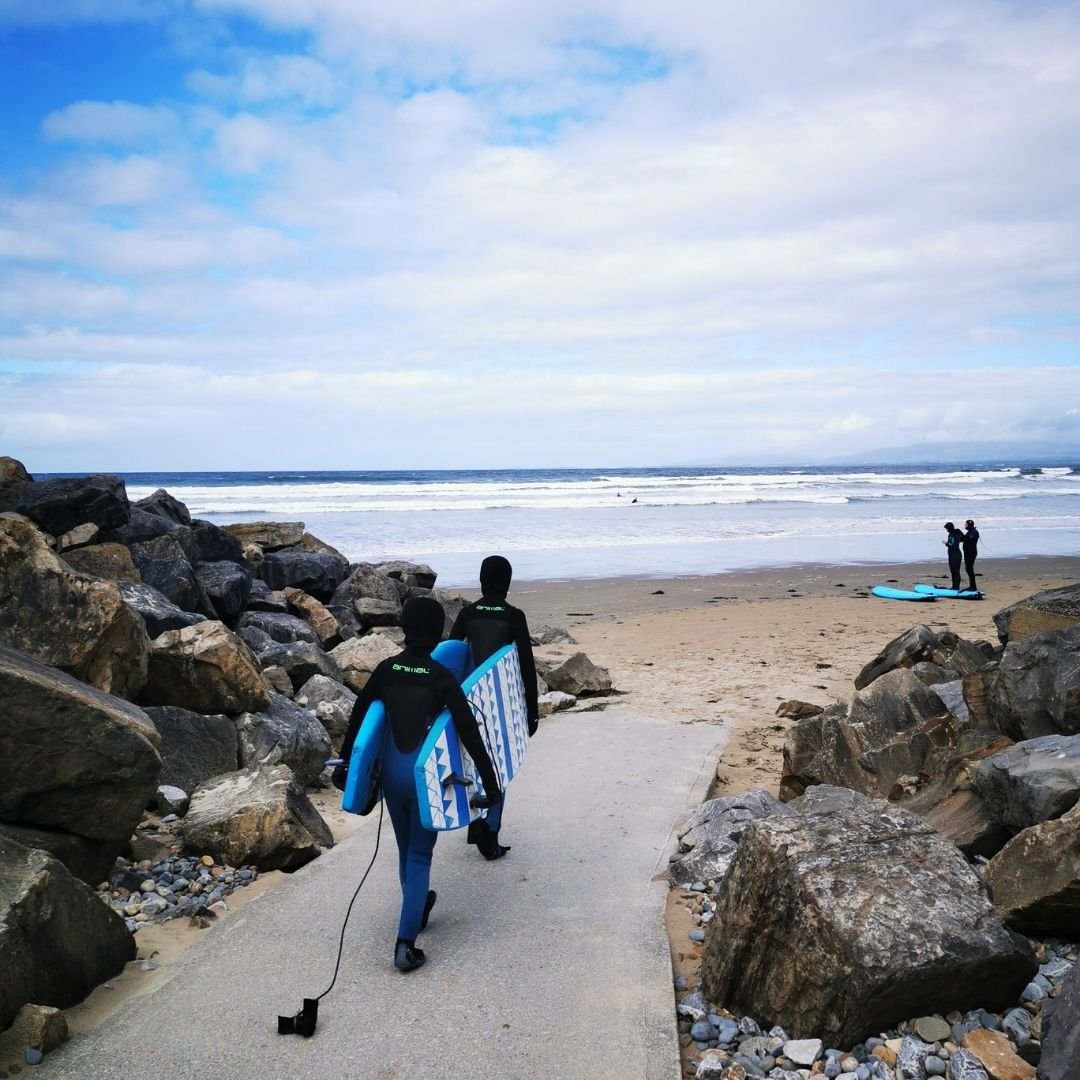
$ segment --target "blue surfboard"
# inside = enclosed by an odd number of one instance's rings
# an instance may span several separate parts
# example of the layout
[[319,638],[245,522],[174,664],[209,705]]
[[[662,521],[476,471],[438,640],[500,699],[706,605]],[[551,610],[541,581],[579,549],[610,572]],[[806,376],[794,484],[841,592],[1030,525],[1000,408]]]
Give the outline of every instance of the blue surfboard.
[[914,591],[919,593],[943,598],[982,599],[984,595],[977,589],[969,589],[955,590],[927,584],[915,584]]
[[886,599],[923,602],[935,600],[935,596],[930,594],[893,588],[885,585],[876,585],[870,590],[874,595]]
[[353,746],[349,762],[346,783],[342,798],[342,809],[350,813],[367,814],[376,806],[382,792],[375,787],[377,773],[385,743],[387,732],[387,719],[382,700],[377,700],[369,707]]
[[[514,778],[523,760],[529,743],[526,703],[516,646],[510,645],[497,651],[463,680],[462,689],[476,716],[477,725],[503,788]],[[425,828],[440,831],[464,827],[484,813],[470,806],[470,797],[484,790],[472,760],[460,742],[448,710],[443,710],[435,720],[418,754],[415,772],[420,819]],[[452,641],[441,643],[432,656],[456,673],[462,664],[468,669],[471,650],[466,643]]]

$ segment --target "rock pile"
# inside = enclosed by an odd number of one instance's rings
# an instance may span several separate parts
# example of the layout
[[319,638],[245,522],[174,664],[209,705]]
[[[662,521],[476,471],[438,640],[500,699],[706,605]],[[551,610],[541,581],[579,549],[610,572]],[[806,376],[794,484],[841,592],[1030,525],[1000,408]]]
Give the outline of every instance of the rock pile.
[[[689,937],[701,954],[700,981],[676,986],[686,1075],[742,1080],[747,1076],[901,1080],[937,1076],[959,1080],[1024,1079],[1065,1080],[1063,1045],[1073,1046],[1079,1001],[1065,992],[1075,981],[1080,902],[1080,626],[1074,615],[1080,586],[1018,604],[998,618],[1002,648],[917,626],[891,642],[860,672],[851,701],[818,711],[785,702],[786,715],[797,717],[785,744],[780,801],[762,791],[708,801],[686,823],[670,868],[671,885],[683,889],[695,927]],[[1055,616],[1051,628],[1036,629],[1032,612]]]

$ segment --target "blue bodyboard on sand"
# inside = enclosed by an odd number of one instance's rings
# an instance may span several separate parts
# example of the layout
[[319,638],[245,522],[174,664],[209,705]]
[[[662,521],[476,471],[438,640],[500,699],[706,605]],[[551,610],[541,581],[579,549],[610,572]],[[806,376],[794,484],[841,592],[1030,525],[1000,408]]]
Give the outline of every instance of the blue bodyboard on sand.
[[375,807],[382,793],[373,789],[374,780],[380,763],[387,733],[387,718],[382,701],[376,700],[369,708],[353,746],[348,766],[347,779],[342,798],[342,809],[350,813],[367,814]]
[[982,599],[984,595],[977,589],[969,589],[955,590],[927,584],[915,584],[914,591],[919,593],[943,598]]
[[930,594],[898,589],[883,585],[875,585],[871,590],[872,594],[885,599],[926,602],[935,600],[935,596]]
[[[462,689],[476,717],[477,725],[503,788],[514,778],[522,762],[529,743],[526,702],[516,646],[510,645],[497,651],[463,680]],[[420,819],[425,828],[438,831],[462,828],[484,813],[469,806],[470,797],[484,790],[472,760],[460,742],[449,712],[444,709],[435,720],[419,752],[415,772]],[[471,666],[471,650],[465,642],[450,641],[439,644],[432,656],[456,673]],[[466,783],[445,782],[452,776],[463,779]]]

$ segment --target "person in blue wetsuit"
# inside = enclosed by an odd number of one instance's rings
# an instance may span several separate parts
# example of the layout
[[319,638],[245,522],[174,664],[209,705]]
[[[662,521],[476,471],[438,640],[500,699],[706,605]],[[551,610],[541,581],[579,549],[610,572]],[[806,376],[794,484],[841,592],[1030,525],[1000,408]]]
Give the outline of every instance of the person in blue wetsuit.
[[[506,601],[512,577],[512,566],[504,556],[494,555],[483,559],[480,571],[481,598],[465,607],[456,618],[450,633],[450,638],[469,641],[474,665],[479,665],[504,646],[516,643],[525,695],[529,736],[534,735],[538,727],[538,689],[531,640],[524,612]],[[505,799],[487,813],[487,818],[471,822],[468,832],[468,843],[475,844],[486,860],[501,858],[511,849],[498,842]]]
[[954,522],[947,522],[944,526],[947,532],[947,538],[942,542],[946,545],[949,567],[952,581],[951,589],[959,591],[960,587],[960,572],[962,556],[961,546],[963,539],[963,533],[955,527]]
[[[449,708],[461,743],[472,757],[484,786],[484,804],[496,808],[501,800],[499,780],[479,731],[473,712],[453,674],[430,656],[445,626],[445,613],[437,601],[426,597],[409,599],[402,610],[405,650],[378,664],[355,702],[342,746],[342,759],[347,763],[369,707],[375,700],[382,700],[387,715],[389,732],[381,758],[381,789],[394,830],[399,856],[399,875],[403,896],[394,960],[395,966],[408,973],[424,964],[425,953],[415,945],[417,934],[425,928],[437,894],[429,888],[432,856],[438,833],[424,828],[420,820],[414,769],[418,753],[434,719],[445,707]],[[344,791],[347,766],[336,767],[332,782]]]
[[968,519],[965,523],[965,531],[962,538],[962,545],[964,568],[969,580],[969,588],[973,591],[977,589],[974,567],[977,556],[977,548],[980,535],[972,519]]

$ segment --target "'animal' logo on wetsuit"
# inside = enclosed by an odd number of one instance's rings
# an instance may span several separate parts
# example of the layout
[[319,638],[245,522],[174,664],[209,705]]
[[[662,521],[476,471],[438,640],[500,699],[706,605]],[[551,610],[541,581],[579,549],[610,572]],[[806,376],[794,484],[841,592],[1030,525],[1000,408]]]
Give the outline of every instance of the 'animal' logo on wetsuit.
[[426,675],[430,673],[430,669],[420,666],[413,666],[396,663],[392,663],[392,670],[405,673]]
[[503,612],[506,610],[504,606],[500,605],[485,605],[477,604],[475,610],[486,612]]

